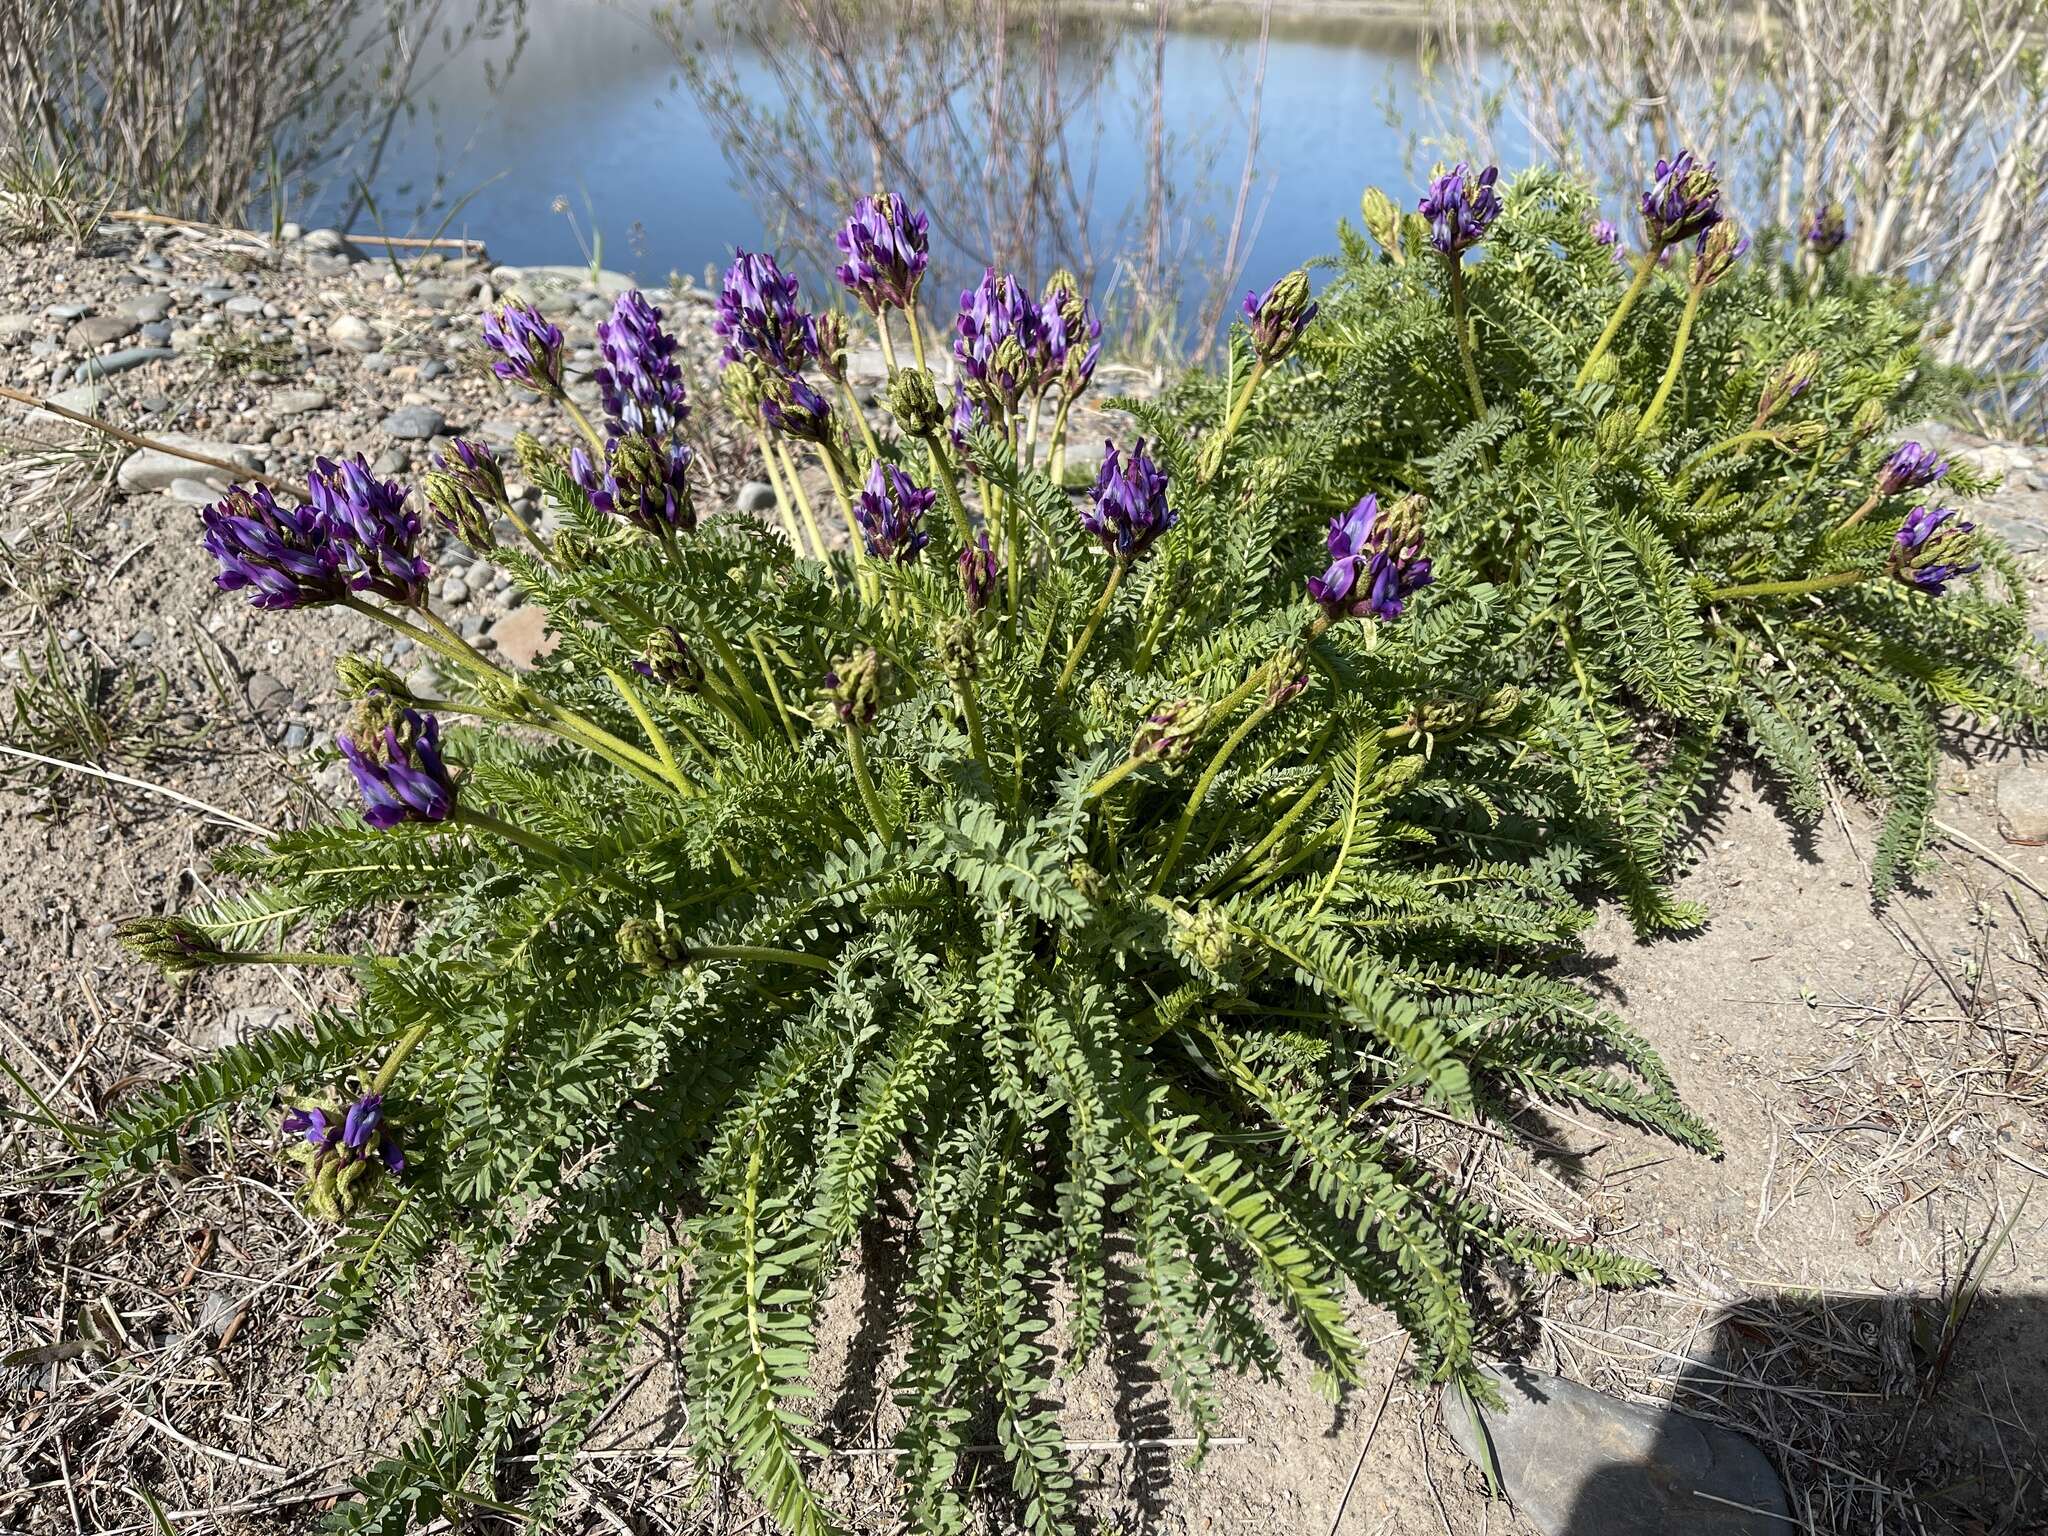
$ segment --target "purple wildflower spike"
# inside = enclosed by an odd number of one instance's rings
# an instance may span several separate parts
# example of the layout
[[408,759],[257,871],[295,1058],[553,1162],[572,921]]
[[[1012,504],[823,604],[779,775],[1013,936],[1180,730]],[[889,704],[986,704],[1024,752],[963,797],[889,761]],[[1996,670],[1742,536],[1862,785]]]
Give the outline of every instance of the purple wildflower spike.
[[374,828],[386,831],[406,821],[437,823],[447,820],[456,811],[457,789],[439,750],[438,718],[407,708],[399,711],[396,723],[385,728],[381,736],[360,744],[347,735],[337,735],[337,744],[365,800],[364,819]]
[[485,345],[498,355],[491,368],[498,377],[544,396],[559,397],[564,393],[562,332],[530,304],[514,301],[484,315],[482,331]]
[[654,438],[667,437],[689,414],[682,371],[674,356],[678,343],[661,325],[662,311],[651,305],[639,289],[630,289],[618,296],[609,319],[599,323],[595,331],[604,362],[593,370],[611,433],[621,437],[633,431]]
[[1418,211],[1431,223],[1431,242],[1443,255],[1455,257],[1482,240],[1503,209],[1496,187],[1498,166],[1489,166],[1475,176],[1468,162],[1461,161],[1435,177],[1426,194],[1418,201]]
[[252,606],[277,611],[337,602],[348,593],[348,580],[343,571],[343,551],[333,538],[327,518],[313,505],[280,508],[268,487],[235,487],[221,501],[202,508],[203,546],[219,565],[215,584],[224,591],[248,590]]
[[310,502],[325,519],[352,591],[370,591],[400,605],[417,606],[425,597],[432,567],[417,552],[421,526],[419,516],[407,508],[407,489],[397,482],[377,480],[363,454],[340,460],[317,459],[308,483]]
[[928,259],[927,216],[914,211],[896,194],[886,193],[859,198],[851,215],[834,239],[847,260],[836,268],[835,276],[870,312],[912,308]]
[[1099,476],[1080,515],[1082,524],[1117,560],[1134,561],[1142,557],[1158,537],[1176,524],[1178,516],[1167,503],[1168,484],[1166,474],[1145,454],[1145,440],[1140,437],[1126,455],[1112,442],[1107,443]]
[[798,306],[797,278],[782,271],[771,253],[752,253],[740,248],[724,276],[712,330],[725,341],[723,361],[730,364],[745,356],[756,356],[783,372],[801,368],[813,350],[810,323]]
[[920,487],[902,470],[877,460],[871,467],[865,484],[856,501],[855,514],[869,554],[881,560],[904,564],[913,560],[929,541],[922,520],[936,499],[936,490]]
[[1690,150],[1682,150],[1675,158],[1656,161],[1654,185],[1641,196],[1641,213],[1653,246],[1669,246],[1702,233],[1721,220],[1721,188],[1714,161],[1701,166]]
[[1330,522],[1326,543],[1332,563],[1321,576],[1306,579],[1308,592],[1330,618],[1375,616],[1386,621],[1402,615],[1408,597],[1431,581],[1431,562],[1424,554],[1419,498],[1405,498],[1384,516],[1375,495],[1367,494],[1350,510]]

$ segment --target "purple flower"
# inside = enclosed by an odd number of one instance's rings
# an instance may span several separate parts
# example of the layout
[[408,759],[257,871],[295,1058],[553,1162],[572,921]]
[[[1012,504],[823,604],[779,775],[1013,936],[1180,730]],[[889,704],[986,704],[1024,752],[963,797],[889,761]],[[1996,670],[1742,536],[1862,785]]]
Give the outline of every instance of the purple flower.
[[970,614],[978,614],[985,608],[1000,583],[1001,568],[991,547],[988,533],[984,530],[977,534],[976,541],[963,547],[957,559],[960,584]]
[[543,395],[560,396],[563,392],[563,337],[561,331],[530,304],[516,301],[506,303],[497,311],[486,311],[483,323],[483,339],[488,348],[499,355],[491,366],[496,376]]
[[770,429],[796,438],[821,444],[830,442],[832,430],[832,408],[830,402],[799,375],[792,373],[770,381],[761,399],[760,412],[763,420]]
[[595,332],[604,362],[593,370],[611,432],[622,437],[631,431],[658,438],[672,433],[687,416],[686,393],[680,366],[674,357],[678,342],[661,327],[662,311],[652,306],[638,289],[629,289],[617,298],[610,319],[599,323]]
[[378,481],[361,453],[341,461],[318,458],[308,483],[311,503],[326,520],[331,538],[340,551],[349,586],[356,591],[372,591],[395,603],[414,606],[425,598],[431,567],[416,551],[421,529],[419,516],[406,508],[407,488],[394,481]]
[[688,445],[676,442],[660,443],[636,434],[608,439],[603,465],[599,465],[581,443],[572,448],[569,465],[571,477],[599,512],[617,516],[651,534],[663,536],[692,530],[696,523],[696,511],[688,474],[694,453]]
[[235,487],[219,502],[202,508],[203,547],[218,563],[216,586],[225,591],[249,589],[251,605],[272,611],[337,602],[348,592],[341,548],[333,540],[327,518],[314,506],[279,507],[268,487]]
[[1247,291],[1242,307],[1255,355],[1268,365],[1278,362],[1291,352],[1308,324],[1318,314],[1319,306],[1310,301],[1310,288],[1306,273],[1298,268],[1277,281],[1262,295],[1254,291]]
[[1080,515],[1082,524],[1118,561],[1133,561],[1142,557],[1158,537],[1176,524],[1178,515],[1167,505],[1168,478],[1144,452],[1146,442],[1140,437],[1126,456],[1111,442],[1107,443],[1099,476]]
[[1653,246],[1668,246],[1702,233],[1721,220],[1721,188],[1714,161],[1701,166],[1689,150],[1683,150],[1673,159],[1658,158],[1653,186],[1641,196],[1641,213]]
[[1944,595],[1947,582],[1980,570],[1981,561],[1967,560],[1973,544],[1974,523],[1955,520],[1958,514],[1950,508],[1919,506],[1907,516],[1897,534],[1890,564],[1894,577],[1932,596]]
[[1308,593],[1331,619],[1371,614],[1388,621],[1400,617],[1409,595],[1431,582],[1431,562],[1422,553],[1421,499],[1406,497],[1384,516],[1374,495],[1368,493],[1348,512],[1330,522],[1326,543],[1332,562],[1321,577],[1307,578]]
[[1844,244],[1847,238],[1846,218],[1842,209],[1833,200],[1828,200],[1812,213],[1803,232],[1803,238],[1808,247],[1820,256],[1830,255]]
[[1921,488],[1943,478],[1950,467],[1935,451],[1914,441],[1908,441],[1901,444],[1885,461],[1877,483],[1876,494],[1883,497]]
[[960,455],[967,468],[978,472],[978,468],[968,457],[968,433],[973,427],[992,424],[986,407],[970,395],[962,381],[956,377],[953,384],[954,398],[953,408],[947,424],[948,438],[955,453]]
[[724,276],[712,330],[725,341],[723,360],[730,365],[746,355],[757,356],[784,372],[801,368],[813,349],[809,320],[797,306],[798,286],[795,276],[783,272],[770,252],[750,253],[740,248]]
[[365,1152],[378,1132],[382,1117],[382,1094],[373,1092],[365,1095],[350,1105],[346,1113],[341,1140],[343,1148],[360,1155]]
[[1621,242],[1620,232],[1613,222],[1605,218],[1595,218],[1590,227],[1591,236],[1595,243],[1607,248],[1618,248]]
[[908,309],[914,305],[918,287],[927,265],[927,217],[921,212],[912,212],[898,195],[885,193],[859,199],[851,216],[834,238],[847,259],[834,272],[840,282],[871,312],[878,313],[887,308]]
[[907,565],[929,542],[922,519],[937,498],[935,490],[919,487],[904,471],[878,460],[871,467],[865,484],[856,501],[855,513],[869,553],[878,559]]
[[973,395],[991,407],[1013,412],[1026,392],[1036,387],[1049,352],[1042,313],[1013,276],[990,267],[976,288],[963,292],[955,322],[954,355]]
[[305,1143],[316,1155],[332,1150],[340,1140],[342,1128],[332,1122],[326,1112],[319,1108],[295,1108],[286,1112],[279,1125],[282,1135],[302,1137]]
[[1503,208],[1495,187],[1499,167],[1489,166],[1475,177],[1468,163],[1461,161],[1435,177],[1426,195],[1418,201],[1418,211],[1431,223],[1431,242],[1443,255],[1455,257],[1483,239]]
[[1102,326],[1072,275],[1061,271],[1050,280],[1042,301],[1039,330],[1045,341],[1046,365],[1040,381],[1042,388],[1058,384],[1067,398],[1078,396],[1089,384],[1099,357]]
[[397,711],[397,721],[361,745],[347,735],[337,735],[337,744],[365,800],[364,819],[376,830],[388,830],[404,822],[438,823],[447,820],[456,810],[456,786],[439,750],[438,718],[408,708]]

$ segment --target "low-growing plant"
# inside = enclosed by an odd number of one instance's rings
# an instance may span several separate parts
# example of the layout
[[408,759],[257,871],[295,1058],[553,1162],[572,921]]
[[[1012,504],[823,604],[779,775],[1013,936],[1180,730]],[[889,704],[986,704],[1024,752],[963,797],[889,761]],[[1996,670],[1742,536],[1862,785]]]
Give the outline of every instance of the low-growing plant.
[[[1495,681],[1515,593],[1441,576],[1437,511],[1362,471],[1334,525],[1303,534],[1331,467],[1236,430],[1317,313],[1300,272],[1247,299],[1228,418],[1202,433],[1129,400],[1148,436],[1114,445],[1079,503],[1058,486],[1071,405],[1094,371],[1099,330],[1079,285],[1057,274],[1039,297],[993,269],[960,303],[947,400],[915,314],[926,226],[890,196],[865,199],[838,237],[859,316],[808,312],[771,256],[740,253],[719,301],[727,395],[758,424],[784,527],[695,513],[682,378],[659,310],[629,291],[599,330],[601,425],[565,378],[561,332],[519,304],[484,321],[498,374],[562,403],[581,438],[571,451],[523,437],[519,464],[562,513],[552,538],[519,521],[489,450],[463,442],[425,480],[434,518],[509,570],[560,640],[529,672],[480,656],[432,610],[418,511],[358,458],[320,463],[300,504],[241,488],[203,514],[221,585],[270,610],[342,606],[398,631],[448,664],[449,696],[423,699],[368,656],[341,664],[355,713],[340,746],[364,797],[363,822],[302,828],[222,858],[244,890],[196,911],[131,920],[128,941],[175,973],[231,964],[345,965],[361,980],[361,1005],[236,1048],[115,1112],[89,1154],[96,1189],[166,1151],[190,1121],[281,1101],[311,1207],[343,1230],[311,1327],[313,1372],[327,1381],[371,1323],[379,1291],[445,1241],[468,1257],[478,1342],[464,1382],[336,1523],[394,1531],[463,1506],[560,1500],[578,1438],[624,1376],[642,1319],[683,1296],[686,1390],[697,1452],[734,1465],[786,1530],[834,1528],[804,1469],[821,1432],[806,1411],[815,1314],[834,1276],[898,1201],[910,1212],[894,1391],[907,1495],[920,1530],[968,1523],[969,1445],[994,1438],[1027,1529],[1071,1530],[1077,1506],[1048,1380],[1098,1352],[1115,1312],[1129,1312],[1199,1442],[1216,1426],[1215,1372],[1277,1365],[1262,1294],[1338,1385],[1361,1363],[1346,1307],[1359,1294],[1401,1319],[1425,1375],[1478,1390],[1474,1274],[1493,1261],[1623,1285],[1651,1267],[1496,1211],[1419,1150],[1418,1115],[1493,1126],[1511,1138],[1529,1101],[1575,1104],[1713,1150],[1652,1051],[1557,970],[1589,915],[1575,892],[1632,866],[1637,852],[1574,778],[1585,706]],[[886,433],[848,409],[842,353],[853,324],[874,325],[891,365]],[[316,947],[331,924],[398,902],[414,916],[403,952],[352,956]],[[536,1432],[532,1478],[501,1482],[499,1454]],[[822,521],[795,459],[809,452],[834,488]]]
[[[1346,228],[1339,266],[1295,371],[1262,397],[1247,429],[1260,452],[1316,469],[1321,482],[1299,512],[1299,531],[1363,482],[1427,498],[1437,604],[1485,603],[1499,625],[1486,679],[1545,698],[1569,718],[1578,775],[1636,854],[1623,886],[1641,917],[1683,924],[1690,910],[1658,905],[1669,853],[1733,747],[1755,753],[1799,822],[1818,819],[1830,780],[1885,806],[1871,869],[1880,900],[1913,874],[1929,834],[1941,722],[1952,715],[2007,729],[2032,727],[2045,707],[2022,581],[2008,548],[1953,508],[1987,488],[1987,479],[1896,433],[1947,400],[1954,378],[1923,354],[1921,304],[1905,284],[1847,274],[1839,213],[1750,248],[1723,216],[1714,168],[1684,153],[1659,164],[1631,255],[1578,181],[1536,170],[1502,186],[1462,165],[1443,175],[1413,215],[1371,190],[1362,210],[1371,241]],[[1225,409],[1205,385],[1185,397],[1212,417]]]

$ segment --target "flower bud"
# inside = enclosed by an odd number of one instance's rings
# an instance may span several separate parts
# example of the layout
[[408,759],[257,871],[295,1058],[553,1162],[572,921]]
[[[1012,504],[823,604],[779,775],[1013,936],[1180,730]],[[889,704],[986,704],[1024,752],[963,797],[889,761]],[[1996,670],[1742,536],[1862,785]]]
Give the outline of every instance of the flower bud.
[[390,699],[410,703],[416,701],[397,674],[373,657],[355,654],[346,654],[337,659],[336,667],[342,698],[361,701],[373,693],[379,693]]
[[1720,280],[1749,248],[1749,238],[1739,235],[1733,223],[1724,220],[1716,223],[1698,237],[1690,278],[1693,288],[1703,289]]
[[978,670],[977,629],[970,620],[948,619],[939,624],[934,635],[933,650],[941,671],[950,679],[974,678]]
[[1099,871],[1085,861],[1076,859],[1068,864],[1066,873],[1073,888],[1092,904],[1100,905],[1107,890],[1107,882]]
[[622,958],[630,965],[650,974],[689,963],[689,950],[680,938],[669,930],[658,912],[654,921],[637,917],[625,919],[616,932],[615,941]]
[[1852,418],[1851,433],[1854,441],[1860,443],[1875,434],[1884,424],[1886,413],[1883,403],[1875,398],[1865,401]]
[[840,722],[862,728],[874,721],[882,702],[881,669],[879,657],[872,648],[866,648],[838,661],[824,679],[823,696]]
[[832,409],[829,401],[797,373],[769,376],[759,403],[760,418],[770,429],[794,438],[823,445],[832,439]]
[[1822,365],[1822,358],[1816,350],[1808,349],[1795,354],[1779,366],[1767,381],[1761,393],[1754,424],[1761,428],[1785,405],[1796,399],[1810,387]]
[[845,319],[838,311],[826,310],[816,315],[813,320],[813,338],[820,371],[835,382],[844,385],[847,379],[846,362],[848,335]]
[[1720,201],[1722,188],[1713,161],[1702,166],[1688,149],[1670,159],[1660,158],[1656,163],[1654,185],[1641,196],[1642,219],[1653,246],[1669,246],[1702,233],[1721,221]]
[[215,941],[184,919],[172,916],[160,917],[139,916],[124,920],[116,926],[116,940],[139,958],[158,966],[168,975],[179,976],[206,969],[218,962],[222,952]]
[[1895,538],[1888,566],[1893,577],[1935,598],[1944,594],[1948,581],[1976,572],[1983,562],[1968,558],[1975,551],[1974,524],[1960,519],[1952,508],[1919,506],[1906,517]]
[[946,421],[948,414],[940,402],[933,376],[923,368],[902,368],[890,375],[885,394],[885,404],[902,431],[913,438],[928,438],[936,434]]
[[1402,220],[1400,212],[1390,197],[1377,187],[1367,187],[1361,198],[1361,215],[1366,230],[1395,264],[1401,264],[1404,259],[1401,231]]
[[1839,204],[1830,199],[1821,204],[1810,216],[1803,231],[1803,239],[1807,246],[1819,256],[1824,257],[1833,253],[1847,241],[1846,218]]
[[1186,698],[1168,702],[1157,707],[1137,729],[1128,755],[1139,762],[1172,761],[1185,756],[1199,737],[1206,722],[1207,706],[1199,699]]
[[634,671],[650,681],[685,692],[694,692],[701,688],[704,678],[703,668],[679,630],[672,626],[662,626],[649,636],[640,656],[630,663]]
[[1304,269],[1295,269],[1276,282],[1263,296],[1248,291],[1243,306],[1255,356],[1265,364],[1277,363],[1293,350],[1307,324],[1316,316],[1319,306],[1311,302],[1309,280]]
[[1216,904],[1205,902],[1193,909],[1175,907],[1170,916],[1169,943],[1177,954],[1211,976],[1228,979],[1243,951],[1227,917]]
[[1001,568],[990,544],[988,533],[984,530],[978,533],[974,542],[963,547],[957,561],[960,584],[970,616],[981,613],[998,587],[1001,575]]

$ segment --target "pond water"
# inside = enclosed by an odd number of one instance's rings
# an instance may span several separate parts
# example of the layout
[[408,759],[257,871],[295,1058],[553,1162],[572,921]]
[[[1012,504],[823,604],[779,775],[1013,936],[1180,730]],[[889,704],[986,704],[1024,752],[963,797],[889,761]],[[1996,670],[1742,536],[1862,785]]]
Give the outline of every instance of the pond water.
[[[528,40],[506,83],[492,83],[504,50],[485,45],[443,60],[374,163],[359,149],[344,174],[368,185],[369,207],[337,176],[312,203],[285,212],[310,227],[349,214],[356,230],[480,235],[498,260],[523,264],[601,262],[651,282],[722,266],[735,245],[793,244],[843,193],[813,185],[790,197],[754,189],[829,174],[817,163],[848,147],[844,93],[823,88],[816,47],[746,11],[752,0],[723,0],[724,14],[670,16],[630,0],[528,0]],[[1012,51],[1026,60],[1004,111],[1024,117],[1057,81],[1065,118],[1039,145],[1060,166],[1065,212],[1048,199],[1021,251],[993,252],[1037,277],[1061,260],[1097,285],[1149,291],[1186,336],[1211,328],[1224,276],[1239,292],[1335,245],[1334,228],[1370,182],[1405,197],[1436,155],[1437,116],[1416,27],[1377,20],[1274,21],[1268,41],[1256,158],[1243,176],[1260,49],[1256,10],[1198,24],[1176,19],[1159,38],[1146,6],[1133,12],[1061,12],[1056,67],[1034,76],[1045,35],[1020,35]],[[944,103],[966,127],[955,157],[1012,162],[966,169],[977,209],[934,230],[942,281],[958,281],[1006,238],[1004,173],[1030,151],[1019,140],[989,148],[986,91],[969,70]],[[853,41],[871,67],[932,21],[931,5],[903,0],[900,32],[883,23]],[[927,37],[930,68],[961,40]],[[820,251],[793,253],[816,273]]]

